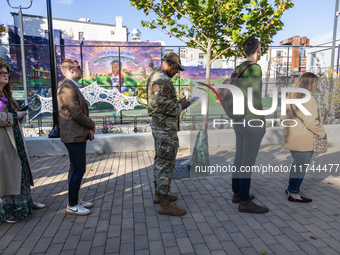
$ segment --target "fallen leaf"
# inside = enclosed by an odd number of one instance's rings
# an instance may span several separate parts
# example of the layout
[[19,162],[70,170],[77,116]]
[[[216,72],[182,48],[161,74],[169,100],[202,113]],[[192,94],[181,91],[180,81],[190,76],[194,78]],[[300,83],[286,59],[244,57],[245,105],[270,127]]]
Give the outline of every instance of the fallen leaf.
[[267,251],[264,251],[264,250],[259,253],[263,254],[267,254]]
[[89,229],[91,227],[87,227],[84,229]]
[[332,185],[334,184],[330,182],[326,182],[328,183],[327,184]]
[[74,221],[71,221],[72,224]]
[[100,154],[102,153],[98,153],[98,156],[102,155]]
[[90,169],[90,171],[95,171],[92,169]]
[[193,180],[196,181],[198,180]]
[[177,195],[180,193],[176,192],[173,194]]
[[313,236],[310,236],[311,239],[316,240],[317,240],[317,238]]
[[175,178],[178,180],[180,180],[180,178]]
[[133,183],[136,184],[136,182]]
[[339,216],[339,214],[335,213],[336,214],[332,214],[335,216]]
[[218,145],[217,148],[221,146],[219,145]]

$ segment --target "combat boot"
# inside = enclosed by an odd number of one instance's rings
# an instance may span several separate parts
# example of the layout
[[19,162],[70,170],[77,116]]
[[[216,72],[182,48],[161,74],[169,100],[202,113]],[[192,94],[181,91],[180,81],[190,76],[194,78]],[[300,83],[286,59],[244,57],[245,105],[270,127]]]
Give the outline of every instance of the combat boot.
[[[154,200],[152,201],[156,204],[159,204],[160,202],[160,196],[158,192],[157,191],[157,185],[156,181],[154,181],[155,193]],[[169,197],[169,201],[172,202],[173,202],[177,200],[177,196],[175,195],[168,195]]]
[[178,207],[171,204],[169,200],[169,195],[167,194],[165,195],[160,195],[160,206],[158,212],[159,214],[166,215],[177,216],[181,216],[186,214],[186,210]]
[[250,200],[240,200],[238,211],[240,212],[247,213],[252,213],[259,214],[266,213],[269,211],[267,207],[263,206],[259,206],[254,203]]
[[[234,192],[233,196],[232,203],[238,203],[240,202],[239,193],[240,192]],[[254,195],[250,194],[249,196],[249,200],[253,200],[255,198]]]

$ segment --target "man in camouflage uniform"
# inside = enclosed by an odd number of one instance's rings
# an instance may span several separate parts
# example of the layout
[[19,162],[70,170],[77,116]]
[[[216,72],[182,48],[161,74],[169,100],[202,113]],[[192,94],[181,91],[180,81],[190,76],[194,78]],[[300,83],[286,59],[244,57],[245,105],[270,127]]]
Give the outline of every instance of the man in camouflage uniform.
[[171,78],[176,75],[179,70],[184,71],[180,59],[176,53],[168,53],[163,59],[161,67],[156,69],[151,75],[147,84],[148,108],[148,114],[153,117],[151,126],[154,139],[155,147],[154,172],[155,196],[154,203],[160,203],[159,214],[177,216],[181,216],[185,214],[187,210],[172,205],[169,201],[175,201],[177,196],[169,194],[172,179],[175,169],[175,163],[177,152],[179,145],[177,133],[179,129],[179,118],[181,111],[189,106],[190,102],[183,98],[178,101],[173,83],[172,84]]

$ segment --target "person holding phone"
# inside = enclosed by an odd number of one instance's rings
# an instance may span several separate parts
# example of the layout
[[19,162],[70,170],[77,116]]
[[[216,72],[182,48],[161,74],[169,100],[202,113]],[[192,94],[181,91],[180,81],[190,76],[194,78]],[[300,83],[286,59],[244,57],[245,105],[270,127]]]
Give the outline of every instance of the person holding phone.
[[163,215],[180,216],[185,215],[186,211],[184,208],[180,208],[170,203],[177,200],[177,196],[170,194],[171,184],[175,169],[175,164],[179,142],[177,134],[179,130],[179,119],[182,110],[190,106],[190,102],[185,97],[180,100],[177,99],[175,88],[171,79],[180,71],[184,71],[181,61],[178,55],[172,52],[165,55],[162,62],[161,66],[157,68],[151,75],[147,83],[147,93],[148,113],[152,118],[151,127],[154,140],[155,149],[154,168],[154,180],[155,192],[154,203],[160,204],[158,213]]
[[28,218],[32,213],[32,209],[45,207],[45,205],[33,202],[31,194],[30,185],[33,185],[33,180],[29,162],[28,154],[26,148],[23,132],[19,121],[26,115],[26,111],[20,111],[18,105],[13,98],[9,81],[10,81],[10,71],[8,67],[0,63],[0,98],[5,98],[7,103],[3,111],[0,112],[0,220],[9,223],[15,223],[22,219]]

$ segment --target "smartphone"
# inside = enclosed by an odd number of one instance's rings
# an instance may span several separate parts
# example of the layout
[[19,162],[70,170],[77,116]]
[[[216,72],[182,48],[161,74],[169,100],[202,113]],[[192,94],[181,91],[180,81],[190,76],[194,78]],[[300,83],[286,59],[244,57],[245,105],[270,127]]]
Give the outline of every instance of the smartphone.
[[26,106],[25,106],[18,111],[27,111],[29,107],[27,104]]

